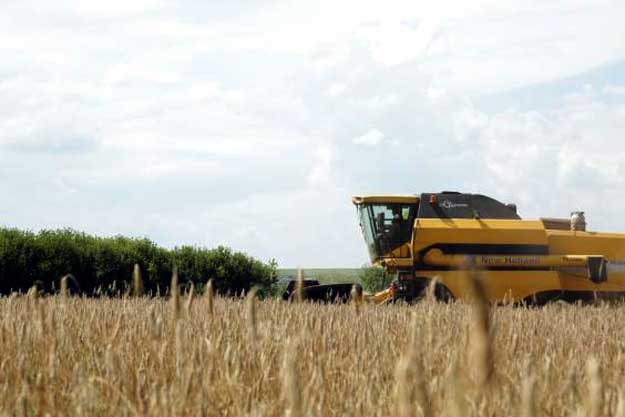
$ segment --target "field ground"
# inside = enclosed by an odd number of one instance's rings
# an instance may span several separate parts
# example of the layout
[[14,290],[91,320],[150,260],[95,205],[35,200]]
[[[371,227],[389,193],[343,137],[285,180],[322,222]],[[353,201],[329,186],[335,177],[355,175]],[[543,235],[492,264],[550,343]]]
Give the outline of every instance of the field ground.
[[555,304],[535,309],[500,307],[492,309],[466,304],[437,304],[427,301],[415,306],[398,305],[378,306],[329,305],[293,304],[276,300],[176,299],[169,300],[140,298],[113,299],[41,298],[14,296],[0,300],[0,416],[18,415],[49,416],[360,416],[622,416],[625,411],[624,389],[625,375],[625,306],[579,306]]
[[[314,268],[312,269],[303,269],[304,274],[304,278],[316,279],[323,283],[358,283],[359,281],[358,273],[360,272],[360,268]],[[278,269],[278,278],[297,278],[297,269]]]

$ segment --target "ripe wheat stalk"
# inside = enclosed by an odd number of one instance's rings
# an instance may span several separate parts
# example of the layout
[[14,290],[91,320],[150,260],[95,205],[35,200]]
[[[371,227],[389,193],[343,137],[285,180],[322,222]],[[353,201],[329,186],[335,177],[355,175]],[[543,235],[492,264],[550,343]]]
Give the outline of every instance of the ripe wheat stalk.
[[[87,299],[66,295],[34,298],[33,294],[0,298],[0,415],[70,415],[99,416],[124,415],[169,416],[343,416],[347,415],[454,416],[624,416],[623,371],[625,367],[622,339],[624,305],[553,305],[538,309],[518,307],[492,307],[475,302],[443,304],[428,301],[411,306],[398,304],[364,308],[356,315],[352,305],[318,305],[257,298],[250,293],[246,299],[205,296],[194,303],[191,295],[181,307],[177,285],[172,285],[170,300],[144,297]],[[179,314],[180,308],[193,314]],[[174,273],[171,284],[178,284]]]
[[135,264],[133,272],[133,295],[136,297],[140,297],[144,295],[144,287],[139,264]]

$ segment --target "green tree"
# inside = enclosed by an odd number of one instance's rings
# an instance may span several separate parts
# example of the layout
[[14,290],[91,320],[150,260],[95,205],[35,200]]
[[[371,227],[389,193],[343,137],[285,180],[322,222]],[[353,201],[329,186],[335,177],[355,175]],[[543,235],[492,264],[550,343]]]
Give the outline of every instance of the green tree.
[[385,272],[384,268],[377,266],[372,266],[364,265],[359,272],[358,276],[365,290],[371,292],[378,292],[388,287],[394,279],[393,275],[390,275]]

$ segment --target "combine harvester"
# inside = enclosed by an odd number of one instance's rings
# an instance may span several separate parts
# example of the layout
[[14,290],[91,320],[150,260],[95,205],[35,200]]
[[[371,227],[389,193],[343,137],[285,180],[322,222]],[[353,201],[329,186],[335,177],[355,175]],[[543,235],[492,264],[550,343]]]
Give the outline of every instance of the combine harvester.
[[587,300],[598,298],[623,298],[625,294],[625,234],[587,232],[584,212],[574,212],[570,219],[554,219],[522,220],[514,204],[505,204],[482,195],[453,192],[444,192],[415,196],[374,196],[352,197],[357,208],[362,231],[372,262],[385,268],[386,272],[398,275],[390,288],[371,297],[374,302],[381,303],[393,300],[416,301],[422,298],[432,279],[438,279],[433,293],[439,300],[466,299],[471,291],[467,281],[473,273],[479,277],[487,297],[494,302],[525,301],[540,303],[560,299],[568,301]]

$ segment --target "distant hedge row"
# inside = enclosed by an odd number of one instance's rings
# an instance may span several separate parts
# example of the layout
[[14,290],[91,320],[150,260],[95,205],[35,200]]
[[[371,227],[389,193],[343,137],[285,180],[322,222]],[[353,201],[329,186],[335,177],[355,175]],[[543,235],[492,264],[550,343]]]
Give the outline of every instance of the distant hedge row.
[[177,269],[180,285],[192,283],[200,287],[212,278],[218,292],[236,294],[249,290],[253,286],[258,286],[265,293],[271,290],[277,279],[276,262],[264,263],[240,252],[234,252],[224,246],[213,249],[185,246],[169,250],[158,246],[148,239],[135,239],[122,237],[104,238],[93,236],[67,229],[34,233],[0,227],[0,293],[6,294],[12,291],[26,291],[35,284],[47,292],[58,290],[61,277],[71,273],[78,283],[70,282],[75,291],[87,294],[118,294],[127,290],[131,284],[133,268],[136,263],[140,265],[145,290],[154,294],[163,294],[168,290],[174,265]]

